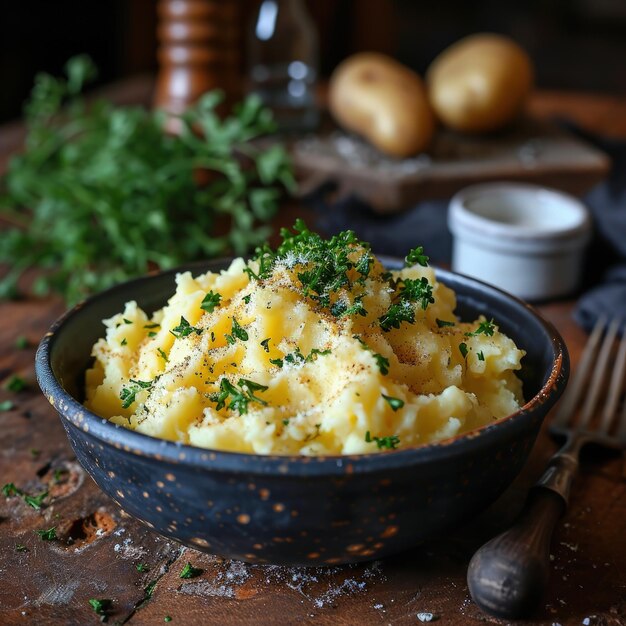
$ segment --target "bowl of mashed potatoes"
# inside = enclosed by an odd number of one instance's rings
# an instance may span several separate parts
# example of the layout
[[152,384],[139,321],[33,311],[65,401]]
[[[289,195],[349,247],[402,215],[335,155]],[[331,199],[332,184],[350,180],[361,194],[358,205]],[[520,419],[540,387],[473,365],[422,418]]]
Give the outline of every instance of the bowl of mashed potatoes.
[[454,527],[492,502],[520,471],[545,415],[565,387],[568,370],[567,350],[555,330],[524,303],[478,281],[430,267],[421,247],[411,250],[403,261],[377,258],[350,230],[326,240],[299,222],[276,249],[259,248],[254,258],[214,261],[136,279],[97,295],[64,315],[43,339],[36,359],[41,388],[60,414],[77,457],[96,482],[127,511],[162,534],[199,549],[248,562],[317,565],[353,562],[381,557],[407,548],[443,529]]

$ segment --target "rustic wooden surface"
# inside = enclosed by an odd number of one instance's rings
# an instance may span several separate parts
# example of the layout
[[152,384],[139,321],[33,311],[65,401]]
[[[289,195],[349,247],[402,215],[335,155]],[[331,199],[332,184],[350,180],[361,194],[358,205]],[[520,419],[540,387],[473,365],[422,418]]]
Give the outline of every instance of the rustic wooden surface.
[[[366,565],[315,570],[252,566],[204,555],[168,541],[143,528],[100,491],[75,461],[58,417],[36,388],[33,372],[34,346],[64,305],[56,299],[0,303],[0,401],[12,399],[16,409],[0,413],[0,483],[12,482],[31,493],[50,489],[50,503],[38,512],[16,498],[0,500],[0,624],[96,624],[99,619],[89,605],[89,598],[112,599],[109,623],[159,624],[169,615],[172,624],[402,624],[421,624],[418,613],[431,613],[443,624],[505,623],[482,614],[468,596],[465,577],[468,560],[479,545],[510,522],[522,505],[527,490],[556,446],[543,432],[522,475],[493,507],[449,536],[441,537],[404,554]],[[533,619],[521,624],[626,624],[626,483],[622,456],[594,450],[587,455],[573,494],[571,506],[554,536],[551,579],[543,603]],[[549,94],[537,96],[532,105],[543,114],[563,113],[601,132],[626,136],[626,101]],[[585,337],[571,319],[572,302],[560,302],[542,306],[541,311],[564,334],[575,367]],[[1,387],[15,372],[30,381],[30,389],[14,394]],[[183,581],[178,574],[187,561],[204,570],[198,577]],[[43,542],[34,531],[57,525],[58,541]],[[26,335],[32,347],[16,349],[15,339]],[[54,471],[65,470],[57,484]],[[147,571],[137,571],[138,563],[147,566]],[[15,550],[22,543],[28,551]]]

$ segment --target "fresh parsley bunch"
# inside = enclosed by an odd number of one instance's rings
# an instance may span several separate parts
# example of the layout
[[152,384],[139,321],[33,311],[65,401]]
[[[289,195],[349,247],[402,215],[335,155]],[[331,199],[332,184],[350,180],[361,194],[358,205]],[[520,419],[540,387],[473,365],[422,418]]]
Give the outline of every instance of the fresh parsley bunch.
[[[254,97],[249,97],[224,121],[214,111],[222,96],[211,91],[181,117],[182,131],[179,136],[165,134],[163,114],[136,107],[117,107],[103,100],[87,106],[81,94],[83,86],[96,75],[95,67],[86,56],[71,58],[66,67],[66,79],[39,74],[25,110],[28,131],[25,151],[11,160],[7,174],[0,183],[0,219],[15,227],[0,231],[0,261],[10,268],[0,282],[0,298],[16,295],[19,276],[29,267],[44,268],[43,276],[32,287],[36,294],[59,291],[71,304],[86,295],[156,267],[166,269],[187,261],[231,252],[242,254],[268,237],[269,227],[257,225],[274,216],[283,187],[292,188],[293,176],[286,151],[278,144],[262,150],[250,141],[274,129],[271,113]],[[208,184],[196,184],[198,170],[209,170]]]

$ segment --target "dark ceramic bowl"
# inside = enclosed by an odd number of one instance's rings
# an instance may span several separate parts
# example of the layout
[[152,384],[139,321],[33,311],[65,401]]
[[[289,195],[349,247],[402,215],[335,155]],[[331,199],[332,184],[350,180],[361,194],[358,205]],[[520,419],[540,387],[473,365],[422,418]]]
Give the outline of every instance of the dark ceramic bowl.
[[[89,412],[82,405],[85,369],[91,364],[90,348],[103,333],[102,320],[123,309],[124,302],[132,299],[149,312],[161,307],[174,290],[174,270],[120,284],[73,308],[55,323],[40,344],[35,361],[39,385],[60,416],[78,460],[99,486],[128,512],[163,535],[200,550],[255,563],[317,565],[356,562],[385,556],[408,548],[433,535],[464,522],[494,501],[521,471],[545,415],[563,391],[568,375],[568,356],[561,336],[527,304],[481,282],[445,271],[437,271],[439,279],[457,292],[459,317],[472,320],[481,313],[496,320],[502,330],[527,352],[522,373],[527,404],[513,415],[468,434],[424,447],[366,455],[321,458],[266,456],[206,450],[162,440],[125,429]],[[184,267],[196,273],[224,268],[224,260]]]

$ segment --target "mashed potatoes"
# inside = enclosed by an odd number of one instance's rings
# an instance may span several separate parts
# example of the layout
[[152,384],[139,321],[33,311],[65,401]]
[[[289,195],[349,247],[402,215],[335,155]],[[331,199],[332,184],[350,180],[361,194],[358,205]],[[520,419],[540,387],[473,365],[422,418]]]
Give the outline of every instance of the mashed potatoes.
[[348,231],[325,241],[298,222],[295,233],[283,232],[284,241],[276,252],[264,247],[253,261],[234,260],[226,271],[193,277],[189,272],[176,276],[177,289],[164,308],[150,316],[131,301],[123,311],[104,322],[107,334],[93,346],[94,366],[86,374],[86,406],[94,412],[128,428],[158,437],[206,448],[264,454],[360,454],[416,446],[471,430],[516,411],[522,402],[521,383],[514,373],[524,353],[488,319],[462,323],[454,317],[455,293],[437,280],[420,248],[410,252],[404,270],[388,272],[361,241]]

